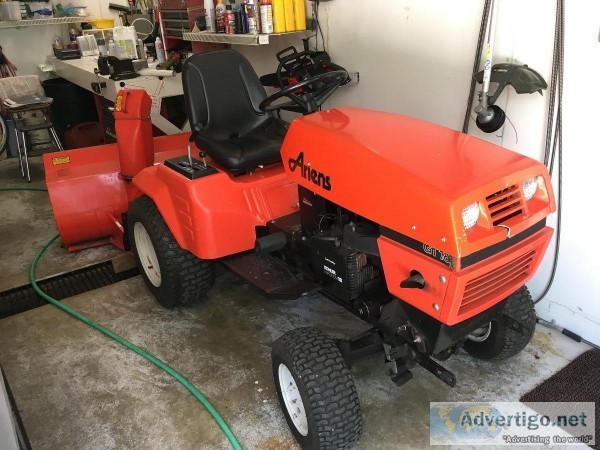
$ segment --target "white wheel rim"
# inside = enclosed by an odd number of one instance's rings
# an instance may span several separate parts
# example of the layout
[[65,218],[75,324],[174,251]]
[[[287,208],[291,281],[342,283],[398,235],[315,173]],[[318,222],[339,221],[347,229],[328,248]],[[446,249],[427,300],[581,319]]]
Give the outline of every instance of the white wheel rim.
[[293,376],[285,364],[280,364],[278,369],[279,385],[287,412],[297,430],[302,436],[306,436],[308,433],[308,422],[306,413],[300,393],[294,378]]
[[142,223],[136,222],[134,226],[134,236],[137,253],[144,272],[152,285],[158,288],[161,284],[161,273],[158,259],[149,235]]
[[490,321],[489,323],[475,330],[471,333],[468,335],[468,339],[475,342],[481,342],[485,341],[490,335],[491,333],[492,325]]

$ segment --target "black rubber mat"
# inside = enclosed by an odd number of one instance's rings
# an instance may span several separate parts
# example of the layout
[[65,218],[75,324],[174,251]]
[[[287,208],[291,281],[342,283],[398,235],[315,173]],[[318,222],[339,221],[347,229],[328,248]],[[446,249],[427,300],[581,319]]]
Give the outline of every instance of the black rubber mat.
[[595,431],[595,444],[592,448],[600,449],[600,350],[592,349],[582,354],[560,371],[526,394],[521,397],[520,402],[595,402],[595,418],[596,422]]
[[[139,269],[133,268],[119,273],[115,273],[111,260],[86,267],[64,274],[42,280],[37,283],[42,290],[52,297],[60,300],[113,284],[120,281],[130,278],[139,274]],[[24,312],[48,304],[36,293],[31,285],[25,285],[5,291],[0,293],[0,319]]]

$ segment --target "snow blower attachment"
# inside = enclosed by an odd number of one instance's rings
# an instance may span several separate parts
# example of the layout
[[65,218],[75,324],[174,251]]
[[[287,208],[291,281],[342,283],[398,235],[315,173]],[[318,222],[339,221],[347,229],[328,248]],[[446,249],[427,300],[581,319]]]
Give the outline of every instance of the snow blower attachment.
[[[298,328],[283,335],[272,346],[272,366],[275,385],[286,420],[303,448],[351,448],[363,430],[360,407],[350,368],[359,359],[379,354],[392,381],[400,387],[414,376],[411,369],[418,364],[451,387],[456,377],[439,363],[462,348],[477,359],[501,359],[515,355],[527,345],[536,327],[533,303],[525,285],[539,267],[553,232],[544,221],[556,209],[549,176],[543,164],[470,136],[410,117],[349,107],[313,112],[349,77],[345,71],[328,71],[297,82],[268,97],[249,61],[233,50],[196,54],[187,59],[182,74],[188,116],[193,133],[151,139],[147,118],[148,100],[139,91],[120,91],[121,111],[116,115],[118,144],[44,155],[48,186],[63,244],[71,249],[108,242],[133,252],[146,285],[160,304],[170,309],[199,299],[214,283],[216,262],[220,262],[273,298],[298,298],[315,288],[365,321],[372,328],[358,336],[337,341],[312,328]],[[271,110],[292,105],[306,114],[287,125]],[[202,169],[202,176],[191,175],[186,147],[189,141],[203,156],[190,162]],[[274,103],[285,96],[290,102]]]

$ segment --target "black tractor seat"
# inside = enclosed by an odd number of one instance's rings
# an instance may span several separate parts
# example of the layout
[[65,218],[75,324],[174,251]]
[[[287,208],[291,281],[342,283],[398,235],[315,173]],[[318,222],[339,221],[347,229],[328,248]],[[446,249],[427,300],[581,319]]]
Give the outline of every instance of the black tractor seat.
[[266,93],[253,68],[245,57],[233,50],[221,50],[196,54],[188,58],[183,67],[182,79],[187,111],[195,145],[213,159],[218,164],[229,171],[249,171],[259,166],[281,162],[280,149],[287,131],[287,123],[279,119],[272,113],[262,112],[258,106],[266,97]]

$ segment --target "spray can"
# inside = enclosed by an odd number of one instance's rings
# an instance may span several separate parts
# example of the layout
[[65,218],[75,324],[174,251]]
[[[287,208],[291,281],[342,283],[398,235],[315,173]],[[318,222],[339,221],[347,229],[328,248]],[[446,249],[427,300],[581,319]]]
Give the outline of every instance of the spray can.
[[234,13],[232,9],[232,5],[228,4],[226,7],[225,17],[226,33],[229,34],[235,34],[236,30],[235,29],[235,17]]
[[240,7],[242,26],[242,33],[247,34],[249,31],[248,24],[247,3],[242,3]]
[[225,18],[226,8],[225,4],[223,0],[218,0],[216,7],[215,5],[216,23],[217,33],[226,33],[226,23]]
[[243,30],[242,15],[241,10],[243,5],[234,10],[235,31],[235,34],[243,34]]
[[204,4],[206,24],[206,30],[209,32],[216,32],[215,9],[213,0],[204,0]]
[[247,0],[246,6],[246,10],[248,25],[248,33],[253,34],[258,34],[260,31],[259,10],[254,0]]
[[[157,36],[155,42],[156,60],[160,63],[164,63],[166,60],[165,50],[164,45],[160,37],[161,36]],[[109,42],[109,52],[110,54],[110,49],[111,43],[114,47],[114,43],[112,40],[110,44]]]
[[272,34],[274,30],[273,27],[273,7],[272,0],[260,0],[261,33],[265,34]]

